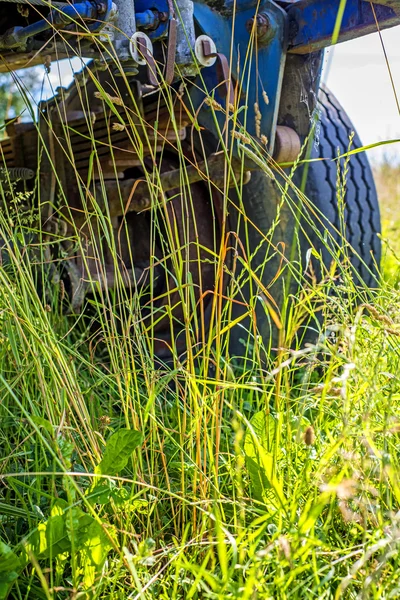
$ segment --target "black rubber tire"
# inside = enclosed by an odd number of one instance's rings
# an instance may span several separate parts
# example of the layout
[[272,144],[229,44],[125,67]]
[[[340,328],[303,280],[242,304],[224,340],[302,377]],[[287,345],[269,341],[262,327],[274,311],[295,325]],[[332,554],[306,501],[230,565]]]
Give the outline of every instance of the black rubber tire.
[[[376,287],[376,265],[380,264],[381,250],[381,241],[379,236],[381,225],[378,199],[371,169],[365,151],[352,156],[349,162],[349,172],[346,184],[345,209],[345,220],[347,231],[347,239],[354,250],[351,261],[361,280],[369,287]],[[335,97],[325,86],[321,86],[319,95],[321,112],[319,142],[317,151],[314,147],[313,158],[329,158],[337,156],[338,148],[341,153],[346,151],[349,145],[349,137],[355,130],[345,111]],[[337,161],[324,160],[313,163],[307,178],[306,194],[321,211],[322,209],[328,221],[334,225],[330,230],[334,238],[339,239],[335,231],[340,229],[339,216],[337,205]],[[351,148],[359,148],[363,144],[356,133]]]
[[[343,242],[339,232],[341,228],[337,196],[337,161],[330,160],[347,151],[350,135],[355,131],[347,115],[332,93],[322,86],[319,94],[321,117],[310,158],[323,158],[327,160],[308,163],[304,192],[315,208],[315,213],[321,215],[322,223],[315,219],[314,223],[321,234],[327,231],[333,236],[323,240],[309,223],[310,210],[298,200],[299,209],[296,215],[292,209],[297,197],[290,194],[294,202],[281,202],[282,194],[277,185],[262,172],[253,173],[250,182],[243,188],[242,207],[248,218],[257,228],[251,226],[241,232],[241,237],[247,241],[246,254],[252,257],[251,268],[262,282],[279,313],[287,295],[296,296],[302,284],[291,265],[297,264],[297,273],[305,268],[306,258],[312,245],[321,254],[325,266],[329,267],[332,260],[332,248]],[[353,277],[357,284],[377,288],[377,267],[380,261],[381,249],[379,234],[380,230],[380,215],[377,195],[372,173],[366,154],[362,152],[352,156],[349,160],[344,208],[345,235],[351,246],[348,251],[353,270]],[[259,299],[255,307],[258,334],[262,336],[264,346],[269,353],[279,342],[278,333],[262,293],[258,289]],[[230,345],[231,355],[242,356],[253,336],[250,320],[241,322],[241,327],[232,328]],[[254,295],[254,281],[241,288],[238,299],[247,304]],[[280,219],[268,244],[265,238],[277,214],[277,208],[280,204]],[[312,335],[306,335],[307,341],[317,338],[318,322],[303,327]],[[303,168],[298,168],[292,179],[299,189],[304,176]],[[362,146],[359,136],[354,135],[351,149]],[[236,302],[231,319],[237,318],[241,310]],[[321,271],[317,265],[313,273],[320,277]],[[267,251],[271,257],[263,269]],[[233,210],[230,219],[235,222],[235,215]]]

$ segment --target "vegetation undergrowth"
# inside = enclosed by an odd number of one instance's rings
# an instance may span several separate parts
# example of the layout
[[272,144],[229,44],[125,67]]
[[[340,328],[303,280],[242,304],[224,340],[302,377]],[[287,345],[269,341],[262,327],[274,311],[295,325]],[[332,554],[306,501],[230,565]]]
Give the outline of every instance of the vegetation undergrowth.
[[[177,237],[165,197],[154,190],[162,175],[160,156],[172,145],[164,138],[161,153],[157,133],[148,142],[150,161],[146,160],[143,143],[133,99],[127,107],[95,80],[96,96],[103,104],[111,131],[127,129],[153,202],[149,227],[166,253],[174,303],[185,305],[178,318],[169,302],[153,307],[149,300],[157,282],[150,279],[142,290],[124,285],[123,274],[110,290],[100,275],[84,278],[88,291],[78,312],[53,266],[64,259],[67,246],[78,253],[86,243],[100,266],[111,255],[117,274],[121,249],[112,234],[115,221],[100,202],[107,185],[95,142],[86,179],[81,176],[66,145],[65,158],[72,163],[86,221],[85,240],[76,224],[69,231],[46,229],[37,217],[51,202],[36,190],[23,192],[9,182],[2,187],[3,207],[0,223],[3,246],[0,273],[0,450],[0,598],[32,599],[95,598],[138,599],[395,598],[400,596],[400,473],[397,438],[400,434],[399,289],[390,278],[382,279],[379,290],[366,290],[349,264],[347,243],[334,244],[322,216],[293,184],[292,173],[280,171],[240,128],[232,138],[220,137],[228,168],[222,188],[223,229],[212,249]],[[238,254],[238,229],[230,230],[228,218],[234,202],[227,192],[234,145],[238,141],[244,154],[254,154],[267,173],[280,181],[281,200],[265,246],[265,265],[252,271],[252,258],[231,264],[226,258],[232,248]],[[295,256],[290,264],[282,262],[276,277],[289,268],[300,287],[298,294],[286,293],[284,306],[274,310],[272,294],[260,284],[260,274],[277,252],[270,242],[285,209],[297,214],[300,199],[307,218],[330,249],[332,261],[326,269],[316,248],[309,248],[306,265]],[[216,280],[209,330],[196,287],[190,278],[200,262],[211,263]],[[269,319],[280,330],[269,351],[252,317],[260,296]],[[170,357],[154,361],[157,325],[168,317],[171,324]],[[244,351],[240,361],[229,353],[229,335],[236,325],[243,329]],[[338,202],[344,214],[348,158],[338,162]],[[244,303],[239,291],[246,285],[254,287],[243,316],[231,319],[232,303]],[[61,209],[68,200],[63,188],[51,201],[52,214],[72,216]],[[182,95],[163,87],[163,101],[172,115]],[[238,222],[246,217],[240,202],[245,176],[244,166],[236,183]],[[310,344],[298,338],[302,325],[311,318],[315,332]],[[182,188],[186,206],[195,206],[181,160]],[[162,262],[154,243],[150,266],[152,274]],[[177,134],[173,148],[180,160],[185,151]],[[68,141],[77,132],[64,123],[62,133]],[[388,270],[398,270],[398,256],[394,254]],[[184,353],[177,344],[182,334],[186,341]],[[179,123],[172,118],[172,128],[179,132]],[[224,290],[222,283],[229,274],[230,282]],[[97,163],[97,187],[92,186]],[[82,93],[82,103],[93,102]],[[258,225],[247,221],[248,230]]]

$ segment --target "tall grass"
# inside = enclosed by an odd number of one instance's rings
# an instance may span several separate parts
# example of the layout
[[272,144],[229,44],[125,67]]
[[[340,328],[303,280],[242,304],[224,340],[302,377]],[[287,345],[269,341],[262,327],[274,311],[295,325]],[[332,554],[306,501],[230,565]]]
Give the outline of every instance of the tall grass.
[[[146,285],[138,292],[135,285],[126,286],[120,268],[120,239],[113,234],[115,224],[104,200],[106,186],[90,114],[94,99],[78,88],[91,139],[90,169],[85,179],[78,171],[71,143],[74,132],[65,121],[58,135],[63,137],[65,161],[73,170],[81,203],[81,225],[76,225],[65,186],[51,197],[42,197],[38,188],[29,196],[4,183],[0,230],[4,245],[0,273],[0,391],[1,403],[0,598],[32,599],[81,598],[188,599],[321,598],[398,598],[400,472],[398,463],[399,407],[399,295],[397,286],[383,278],[379,293],[361,289],[346,259],[346,247],[330,241],[324,218],[276,164],[272,176],[280,177],[282,197],[270,231],[264,235],[265,263],[253,271],[251,258],[229,262],[227,255],[239,256],[240,242],[246,253],[248,240],[238,241],[238,228],[244,221],[247,232],[258,225],[249,221],[241,204],[245,168],[230,192],[233,139],[227,140],[221,131],[220,146],[226,157],[225,181],[218,183],[222,219],[220,229],[214,226],[212,247],[203,248],[187,226],[197,209],[187,178],[184,144],[153,135],[141,115],[135,97],[121,98],[116,84],[106,89],[93,71],[89,73],[111,129],[115,123],[126,130],[153,202],[149,219],[151,254]],[[260,294],[260,274],[277,252],[270,241],[285,209],[297,215],[300,198],[305,218],[331,249],[332,264],[321,281],[307,275],[298,259],[285,267],[301,287],[296,298],[287,293],[278,311],[264,289],[266,314],[281,327],[274,354],[259,334],[254,319],[232,319],[232,306],[245,303],[240,290],[250,287],[243,314],[253,317]],[[72,306],[52,264],[64,258],[59,248],[85,252],[84,262],[94,261],[97,268],[79,282],[88,289],[80,312]],[[182,209],[185,237],[178,236],[170,199],[160,192],[163,159],[172,148],[182,175],[177,204]],[[194,124],[196,117],[173,89],[163,86],[160,97],[171,115],[170,129],[180,132],[176,108]],[[169,355],[154,361],[158,324],[164,319],[170,324]],[[165,303],[151,304],[159,264],[169,275]],[[228,339],[235,326],[243,328],[243,361],[232,361]],[[319,327],[311,345],[297,343],[296,332],[310,316]],[[45,211],[70,223],[69,230],[51,229],[37,217]],[[203,290],[201,264],[211,264],[215,287]],[[264,169],[270,171],[267,155],[250,139],[246,151],[255,153]],[[103,265],[114,262],[117,283],[112,290],[107,286]],[[338,204],[345,203],[346,160],[338,178]],[[53,164],[55,181],[60,175],[39,136],[40,160]],[[205,188],[215,193],[215,183],[205,174]],[[119,236],[129,229],[126,218],[119,223]],[[208,155],[200,136],[199,161]],[[235,210],[238,216],[233,230],[228,217]],[[392,255],[391,271],[398,268],[397,254]],[[118,168],[110,143],[111,168]],[[209,98],[212,110],[222,110]],[[206,296],[211,316],[205,315]],[[92,186],[95,171],[100,184]],[[331,287],[340,274],[341,284]]]

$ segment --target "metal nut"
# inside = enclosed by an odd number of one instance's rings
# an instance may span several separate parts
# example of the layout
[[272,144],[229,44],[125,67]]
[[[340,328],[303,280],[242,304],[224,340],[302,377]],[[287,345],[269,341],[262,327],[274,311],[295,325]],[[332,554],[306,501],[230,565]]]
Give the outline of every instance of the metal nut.
[[249,19],[246,23],[246,29],[250,35],[255,29],[255,34],[258,41],[267,41],[271,34],[271,22],[268,15],[265,13],[261,13]]

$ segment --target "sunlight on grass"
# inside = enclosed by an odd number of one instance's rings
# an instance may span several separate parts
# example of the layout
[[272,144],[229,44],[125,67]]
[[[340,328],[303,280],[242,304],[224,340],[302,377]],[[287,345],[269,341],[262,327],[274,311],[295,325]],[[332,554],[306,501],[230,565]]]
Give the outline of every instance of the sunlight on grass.
[[375,178],[381,203],[383,236],[385,242],[383,248],[383,260],[382,267],[384,276],[397,282],[399,278],[400,241],[398,233],[400,226],[400,218],[398,208],[400,196],[400,167],[391,163],[386,159],[383,163],[375,167]]
[[[400,433],[398,239],[393,235],[393,252],[386,253],[383,282],[372,264],[355,254],[346,238],[348,226],[346,194],[352,172],[352,136],[334,157],[348,155],[335,161],[337,224],[307,197],[299,176],[309,140],[304,141],[301,158],[284,171],[240,125],[235,105],[226,111],[208,96],[209,109],[235,124],[230,138],[220,129],[215,153],[184,91],[163,84],[158,95],[143,95],[141,107],[124,77],[89,69],[52,107],[42,107],[44,121],[52,133],[32,125],[31,136],[38,176],[48,169],[47,188],[2,180],[0,295],[1,494],[0,503],[0,598],[196,599],[313,598],[395,598],[399,596],[400,524],[400,476],[398,442]],[[248,180],[243,157],[254,157],[269,185],[280,191],[268,227],[250,219],[243,201]],[[383,165],[379,174],[390,198],[398,197],[396,174]],[[391,239],[399,220],[385,200],[384,237]],[[289,223],[294,223],[289,245],[275,240]],[[216,154],[223,157],[223,175],[212,170]],[[369,276],[374,288],[366,286],[361,270]],[[147,263],[141,253],[146,236]],[[72,177],[74,198],[68,197]]]

